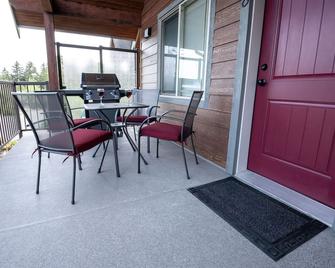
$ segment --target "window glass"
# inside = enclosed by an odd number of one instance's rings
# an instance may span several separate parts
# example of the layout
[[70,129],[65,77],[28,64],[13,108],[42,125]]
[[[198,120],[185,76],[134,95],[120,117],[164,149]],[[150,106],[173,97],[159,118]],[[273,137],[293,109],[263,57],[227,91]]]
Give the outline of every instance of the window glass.
[[163,86],[162,88],[162,92],[168,95],[175,95],[176,81],[177,58],[178,40],[178,14],[174,14],[174,15],[165,21],[163,25],[163,65],[162,82]]
[[163,95],[184,96],[191,96],[194,90],[203,90],[205,85],[205,76],[207,51],[208,19],[208,0],[196,0],[194,1],[188,0],[179,5],[175,13],[162,22],[162,59],[161,86]]
[[200,0],[190,3],[186,2],[181,8],[181,17],[183,21],[181,25],[180,51],[179,70],[178,93],[179,96],[190,96],[194,90],[201,90],[202,88],[204,72],[204,66],[206,43],[206,0]]

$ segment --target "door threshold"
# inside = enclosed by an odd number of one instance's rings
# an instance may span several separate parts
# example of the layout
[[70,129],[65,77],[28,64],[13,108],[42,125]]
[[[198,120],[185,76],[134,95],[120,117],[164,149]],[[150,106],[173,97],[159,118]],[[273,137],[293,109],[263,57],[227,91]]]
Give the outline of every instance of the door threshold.
[[299,211],[316,219],[334,229],[335,229],[335,209],[329,207],[304,195],[277,183],[267,178],[257,174],[249,170],[245,170],[236,174],[235,177],[254,188],[255,188],[279,201]]

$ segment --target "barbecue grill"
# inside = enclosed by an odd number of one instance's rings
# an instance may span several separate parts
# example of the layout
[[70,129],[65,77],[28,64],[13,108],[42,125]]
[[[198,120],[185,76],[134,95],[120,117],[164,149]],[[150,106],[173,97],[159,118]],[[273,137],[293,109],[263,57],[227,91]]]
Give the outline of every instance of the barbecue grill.
[[[83,95],[84,103],[96,103],[100,101],[100,98],[98,94],[97,89],[102,88],[104,89],[104,93],[103,102],[107,103],[114,102],[119,102],[121,97],[125,96],[125,91],[120,89],[121,86],[117,77],[116,74],[108,73],[100,74],[102,73],[82,73],[81,86],[83,91]],[[106,111],[106,114],[109,118],[112,123],[115,117],[115,112],[111,111]],[[94,117],[96,116],[88,111],[86,111],[86,117]]]

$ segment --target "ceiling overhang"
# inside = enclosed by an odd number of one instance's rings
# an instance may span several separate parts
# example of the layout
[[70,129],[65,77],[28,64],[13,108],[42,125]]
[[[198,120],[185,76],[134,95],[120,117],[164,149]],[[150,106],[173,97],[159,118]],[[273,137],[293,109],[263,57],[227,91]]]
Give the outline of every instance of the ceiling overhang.
[[137,35],[138,30],[141,26],[141,15],[143,7],[143,0],[53,0],[9,0],[17,27],[33,27],[44,28],[43,13],[47,12],[53,15],[55,30],[69,32],[94,35],[98,35],[126,39],[135,40]]

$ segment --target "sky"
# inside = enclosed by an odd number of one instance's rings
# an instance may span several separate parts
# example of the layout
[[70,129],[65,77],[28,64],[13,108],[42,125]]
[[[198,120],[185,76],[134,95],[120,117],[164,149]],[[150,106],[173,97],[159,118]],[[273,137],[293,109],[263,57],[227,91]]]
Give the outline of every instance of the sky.
[[[45,42],[45,35],[44,30],[25,28],[20,28],[20,38],[18,37],[14,22],[8,2],[8,0],[0,0],[0,72],[4,67],[10,70],[15,61],[17,61],[24,65],[31,60],[38,69],[42,64],[47,62]],[[60,32],[55,32],[55,38],[56,42],[94,46],[110,46],[110,38],[75,34]]]

